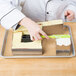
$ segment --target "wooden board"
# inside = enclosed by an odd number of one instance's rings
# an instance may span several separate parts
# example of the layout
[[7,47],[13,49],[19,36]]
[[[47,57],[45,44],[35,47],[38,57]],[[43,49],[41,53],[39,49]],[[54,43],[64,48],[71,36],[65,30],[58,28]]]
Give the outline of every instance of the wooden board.
[[[50,75],[55,76],[76,76],[76,56],[72,58],[55,58],[41,59],[5,59],[0,57],[0,76],[52,76]],[[64,23],[67,24],[71,27],[74,41],[75,45],[75,50],[76,48],[76,23]],[[1,32],[3,37],[4,30],[3,32],[3,30],[4,29],[0,30],[0,34]],[[0,41],[1,42],[3,40],[2,37]],[[0,48],[1,50],[1,45]],[[0,35],[1,38],[1,34]],[[7,52],[9,52],[8,50]]]

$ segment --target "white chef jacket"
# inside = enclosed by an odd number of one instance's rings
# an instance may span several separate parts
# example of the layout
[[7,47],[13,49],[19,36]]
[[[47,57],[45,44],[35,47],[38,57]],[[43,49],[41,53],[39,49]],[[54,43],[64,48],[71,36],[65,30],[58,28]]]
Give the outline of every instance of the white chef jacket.
[[23,18],[27,16],[28,17],[33,20],[37,22],[40,21],[44,21],[58,19],[63,19],[64,21],[64,11],[68,9],[69,9],[75,12],[75,18],[76,16],[76,0],[0,0],[0,24],[7,29],[11,28],[13,26],[17,25],[19,21],[23,19]]

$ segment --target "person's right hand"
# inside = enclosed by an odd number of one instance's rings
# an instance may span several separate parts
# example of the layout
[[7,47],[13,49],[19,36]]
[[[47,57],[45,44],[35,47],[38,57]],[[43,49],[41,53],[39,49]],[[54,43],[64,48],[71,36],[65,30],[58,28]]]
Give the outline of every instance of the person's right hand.
[[30,19],[29,18],[25,18],[21,20],[19,24],[22,25],[27,28],[31,38],[31,40],[41,40],[42,39],[40,35],[42,35],[46,37],[46,39],[50,39],[49,38],[45,32],[40,29],[39,25]]

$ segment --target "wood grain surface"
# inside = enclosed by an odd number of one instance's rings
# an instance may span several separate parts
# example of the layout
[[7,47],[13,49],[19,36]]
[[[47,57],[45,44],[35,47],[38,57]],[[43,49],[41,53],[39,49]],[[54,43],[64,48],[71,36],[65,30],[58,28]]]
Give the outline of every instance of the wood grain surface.
[[[40,59],[5,59],[1,57],[0,58],[0,76],[76,76],[76,57],[70,58],[54,58]],[[76,48],[76,23],[64,23],[70,26],[72,30],[73,37],[75,45],[75,50]],[[2,44],[4,33],[4,29],[0,27],[0,51],[1,49]]]

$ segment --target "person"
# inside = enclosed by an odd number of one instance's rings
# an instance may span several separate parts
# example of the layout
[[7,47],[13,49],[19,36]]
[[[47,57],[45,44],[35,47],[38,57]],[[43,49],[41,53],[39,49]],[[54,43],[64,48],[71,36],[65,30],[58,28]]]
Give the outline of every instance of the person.
[[30,33],[31,40],[38,40],[42,39],[40,35],[41,34],[45,36],[47,40],[48,39],[49,39],[46,33],[40,29],[39,25],[35,22],[44,21],[52,20],[59,19],[60,19],[64,20],[66,15],[67,18],[69,22],[70,21],[71,21],[76,18],[76,1],[74,0],[0,0],[0,23],[4,28],[8,29],[12,27],[17,26],[18,24],[23,26],[27,28],[29,33]]

